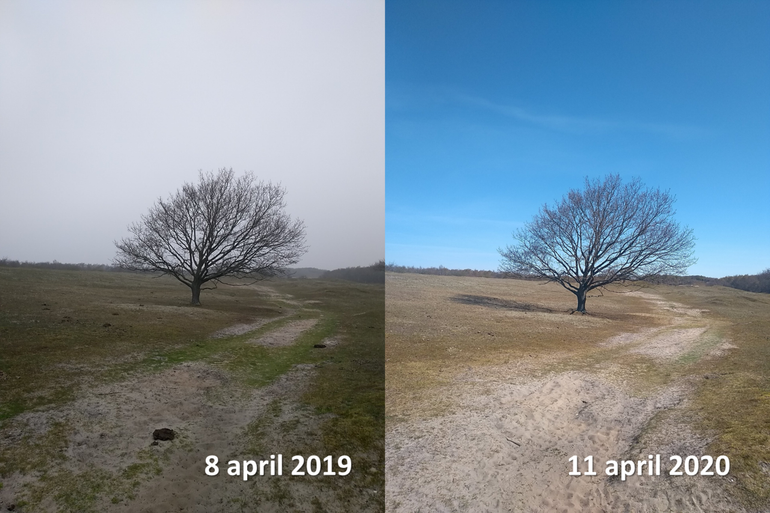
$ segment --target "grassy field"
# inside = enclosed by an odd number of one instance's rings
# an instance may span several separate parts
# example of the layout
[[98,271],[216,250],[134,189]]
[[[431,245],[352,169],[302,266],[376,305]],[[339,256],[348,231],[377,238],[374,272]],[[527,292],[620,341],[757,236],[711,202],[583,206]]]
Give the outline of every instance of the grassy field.
[[[178,372],[197,373],[189,402],[226,411],[228,397],[240,398],[246,406],[255,390],[283,390],[285,394],[267,398],[269,405],[234,437],[245,459],[249,450],[283,454],[350,455],[354,468],[349,476],[274,479],[226,498],[235,504],[222,509],[243,511],[262,510],[347,510],[351,504],[369,511],[383,510],[384,426],[384,287],[317,280],[276,280],[248,287],[221,287],[201,293],[202,307],[189,306],[189,290],[173,279],[126,273],[0,267],[0,505],[14,504],[18,510],[100,511],[109,503],[125,510],[155,476],[173,473],[174,451],[197,451],[193,434],[162,452],[120,454],[112,467],[73,468],[68,458],[74,447],[76,408],[96,395],[120,394],[129,389],[148,396],[158,390],[142,390],[140,384],[168,378]],[[301,319],[318,319],[314,327],[284,347],[265,347],[252,341]],[[263,324],[247,332],[212,338],[221,329],[257,321]],[[297,369],[306,369],[307,382],[296,386],[287,377],[298,376]],[[325,350],[312,348],[323,341],[333,341]],[[144,415],[138,411],[116,418],[125,419]],[[195,471],[203,477],[204,462],[199,461]],[[149,430],[147,444],[153,440]]]
[[[569,315],[576,298],[557,285],[514,280],[398,274],[388,273],[386,281],[386,412],[388,430],[457,414],[461,384],[519,382],[574,371],[594,375],[627,391],[635,397],[645,398],[680,383],[689,391],[683,407],[657,410],[635,438],[640,445],[662,424],[686,427],[710,442],[703,454],[726,454],[733,463],[727,488],[747,510],[766,511],[770,506],[770,296],[720,287],[687,287],[653,286],[636,289],[615,288],[587,301],[588,315]],[[699,335],[665,357],[653,353],[654,345],[690,332]],[[607,344],[611,338],[641,336],[634,343]],[[657,338],[642,341],[644,333],[654,333]],[[661,355],[671,348],[657,347]]]

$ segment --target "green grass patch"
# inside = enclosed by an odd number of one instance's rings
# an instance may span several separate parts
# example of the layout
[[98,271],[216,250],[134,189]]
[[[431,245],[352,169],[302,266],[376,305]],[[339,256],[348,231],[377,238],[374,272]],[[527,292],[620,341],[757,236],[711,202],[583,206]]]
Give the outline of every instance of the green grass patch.
[[63,452],[67,445],[66,441],[71,432],[70,426],[65,422],[53,422],[38,434],[28,428],[20,432],[25,434],[18,437],[19,431],[16,433],[18,438],[11,443],[4,446],[0,454],[0,476],[5,477],[15,472],[26,473],[45,470],[53,467],[56,462],[61,462],[66,459]]

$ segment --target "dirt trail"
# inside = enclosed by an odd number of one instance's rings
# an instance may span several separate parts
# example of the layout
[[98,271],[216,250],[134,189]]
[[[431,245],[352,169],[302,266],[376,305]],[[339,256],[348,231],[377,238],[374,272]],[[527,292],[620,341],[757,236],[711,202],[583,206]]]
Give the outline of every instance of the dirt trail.
[[[207,512],[254,510],[254,498],[261,496],[260,511],[281,511],[289,496],[296,504],[333,506],[337,498],[335,494],[290,477],[253,477],[248,481],[227,475],[227,460],[270,460],[271,451],[286,446],[285,437],[300,437],[308,443],[323,436],[319,428],[325,417],[314,413],[299,402],[317,369],[313,364],[296,365],[268,386],[254,390],[243,388],[232,381],[226,372],[200,361],[180,364],[160,373],[137,374],[118,382],[84,390],[79,399],[62,407],[25,413],[16,417],[2,442],[14,445],[26,437],[44,437],[55,425],[66,425],[69,433],[62,457],[48,468],[49,475],[68,476],[76,482],[98,474],[105,482],[93,511],[167,512],[172,511]],[[3,480],[0,504],[14,504],[38,488],[37,476],[15,476]],[[278,328],[263,336],[277,345],[288,345],[294,341],[298,333],[310,328],[317,320],[313,319]],[[270,426],[292,426],[284,430],[273,429],[261,434],[262,453],[250,452],[246,444],[246,428],[265,418]],[[153,443],[153,430],[169,427],[177,433],[174,440]],[[207,455],[219,456],[220,474],[214,477],[205,475]],[[239,325],[216,335],[220,337],[243,333],[265,324],[259,321],[248,325]],[[61,505],[49,493],[34,511],[57,511]],[[293,467],[290,453],[284,461],[284,474],[289,473]]]
[[[668,385],[645,397],[635,397],[610,373],[603,375],[581,371],[558,372],[541,379],[516,377],[516,367],[503,367],[459,382],[445,394],[458,397],[455,412],[441,417],[403,421],[387,431],[386,506],[392,512],[434,511],[534,512],[547,511],[743,511],[721,491],[719,477],[668,476],[670,454],[703,456],[707,442],[673,420],[691,391],[691,383],[685,380]],[[672,360],[691,353],[718,355],[730,346],[711,335],[709,320],[700,312],[649,294],[636,293],[655,305],[656,313],[669,319],[668,326],[620,335],[605,342],[606,350],[639,353],[661,361]],[[607,460],[646,459],[648,454],[661,454],[661,476],[633,476],[624,481],[604,475]],[[577,455],[583,472],[586,468],[583,458],[593,456],[597,476],[570,476],[572,455]],[[654,417],[659,420],[653,427],[648,423]]]
[[[268,488],[267,483],[279,477],[254,477],[248,482],[226,475],[227,462],[231,459],[244,460],[269,460],[270,454],[249,453],[244,446],[244,431],[251,422],[266,415],[272,402],[278,399],[285,405],[281,410],[282,422],[292,418],[302,418],[301,424],[311,429],[319,425],[320,420],[307,411],[301,411],[296,402],[306,387],[314,371],[314,365],[298,365],[271,385],[257,390],[245,397],[223,397],[215,403],[196,401],[190,387],[179,392],[186,397],[174,405],[172,400],[171,416],[154,424],[181,426],[182,444],[169,454],[163,473],[139,487],[134,500],[126,502],[125,509],[147,513],[153,512],[186,511],[206,512],[239,510],[235,505],[244,502],[254,495],[254,488]],[[208,455],[218,455],[220,472],[217,476],[205,476],[205,460]],[[197,409],[195,416],[182,419],[177,416],[183,400],[189,404],[185,409]],[[136,383],[137,389],[146,389],[147,383]],[[265,446],[279,447],[275,439]],[[142,441],[146,446],[149,440],[145,436]],[[285,471],[290,462],[284,462]]]
[[262,336],[251,339],[247,342],[267,347],[281,347],[293,344],[299,336],[316,325],[319,319],[304,319],[294,321],[287,324]]

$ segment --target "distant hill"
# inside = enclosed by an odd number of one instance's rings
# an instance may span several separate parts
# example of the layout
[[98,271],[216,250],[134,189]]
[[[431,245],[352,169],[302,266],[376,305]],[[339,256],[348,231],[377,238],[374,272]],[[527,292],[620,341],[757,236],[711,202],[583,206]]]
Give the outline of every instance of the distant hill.
[[325,273],[329,271],[312,267],[306,267],[304,268],[289,268],[288,270],[290,278],[295,278],[316,279],[320,277]]
[[770,293],[770,267],[764,271],[756,275],[746,275],[730,276],[718,279],[720,285],[736,288],[742,290],[754,292]]
[[711,278],[697,275],[693,276],[663,276],[656,280],[656,282],[673,285],[695,285],[712,286],[719,285],[738,289],[751,292],[766,293],[770,293],[770,267],[759,274],[751,275],[741,275],[729,276],[721,278]]

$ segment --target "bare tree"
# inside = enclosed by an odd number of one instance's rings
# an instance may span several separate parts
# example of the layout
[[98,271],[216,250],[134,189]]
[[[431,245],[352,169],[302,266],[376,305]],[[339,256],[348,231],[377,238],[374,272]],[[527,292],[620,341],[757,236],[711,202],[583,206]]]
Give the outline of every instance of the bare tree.
[[200,305],[200,291],[206,282],[218,283],[225,277],[261,279],[284,272],[286,267],[297,262],[306,249],[303,223],[298,220],[293,221],[285,211],[284,189],[277,185],[257,181],[250,172],[236,179],[232,170],[222,169],[215,173],[201,173],[198,184],[187,183],[167,200],[159,199],[146,215],[128,228],[133,236],[114,243],[119,251],[113,263],[125,269],[158,272],[170,275],[189,287],[192,292],[192,304]]
[[500,270],[537,276],[558,283],[577,296],[577,311],[585,313],[586,296],[589,291],[616,282],[641,280],[665,274],[683,274],[695,261],[693,257],[694,238],[691,229],[681,228],[672,218],[675,212],[672,207],[676,198],[668,193],[644,188],[638,178],[624,185],[619,175],[611,175],[602,180],[586,180],[584,190],[570,190],[554,208],[544,205],[533,220],[513,235],[519,244],[498,250],[502,257]]

